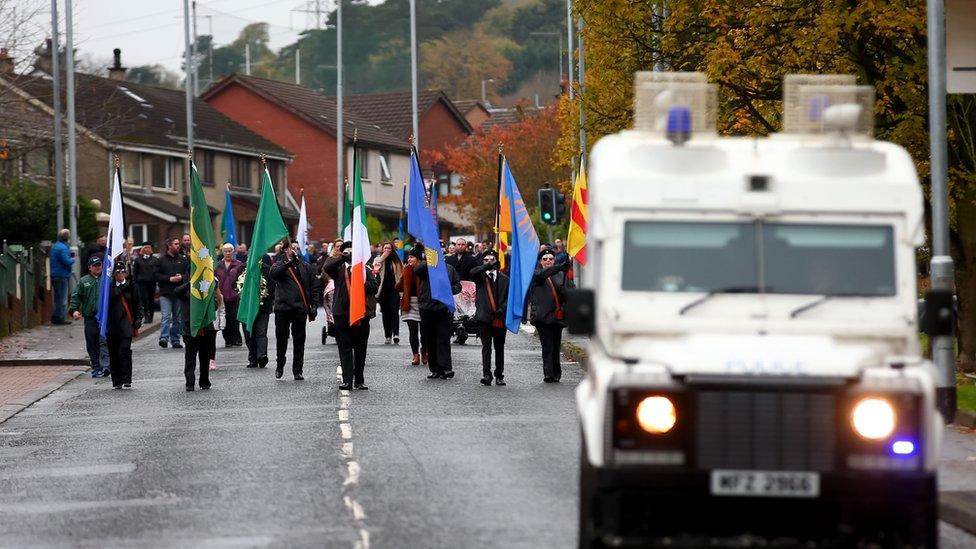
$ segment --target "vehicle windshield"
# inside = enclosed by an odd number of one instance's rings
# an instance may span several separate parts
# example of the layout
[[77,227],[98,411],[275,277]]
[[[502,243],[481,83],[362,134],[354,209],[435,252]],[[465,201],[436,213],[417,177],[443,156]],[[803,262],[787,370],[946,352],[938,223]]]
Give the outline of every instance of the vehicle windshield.
[[789,294],[895,296],[895,280],[893,230],[891,226],[744,222],[720,223],[692,222],[630,221],[625,224],[625,234],[622,287],[626,291],[685,292],[721,292],[726,288],[758,288],[761,293]]

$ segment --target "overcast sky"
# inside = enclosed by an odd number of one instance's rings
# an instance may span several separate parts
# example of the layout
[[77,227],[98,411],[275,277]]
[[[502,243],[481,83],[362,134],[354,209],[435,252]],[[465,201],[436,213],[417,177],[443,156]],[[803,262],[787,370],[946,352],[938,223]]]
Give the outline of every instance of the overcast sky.
[[[73,16],[75,44],[79,57],[91,57],[106,61],[111,59],[113,48],[121,48],[123,64],[128,67],[151,64],[160,64],[173,71],[180,71],[184,45],[183,2],[179,0],[75,0]],[[207,0],[197,2],[197,35],[210,34],[211,28],[217,47],[231,42],[246,25],[256,22],[268,22],[272,49],[276,50],[294,41],[303,29],[314,27],[314,16],[296,10],[314,9],[316,1],[296,0]],[[335,0],[321,0],[319,4],[323,11],[322,21],[324,25],[325,14],[335,6]],[[21,0],[28,3],[40,2],[49,5],[42,0]],[[49,27],[50,11],[43,14]],[[64,1],[59,1],[60,10],[64,10]]]

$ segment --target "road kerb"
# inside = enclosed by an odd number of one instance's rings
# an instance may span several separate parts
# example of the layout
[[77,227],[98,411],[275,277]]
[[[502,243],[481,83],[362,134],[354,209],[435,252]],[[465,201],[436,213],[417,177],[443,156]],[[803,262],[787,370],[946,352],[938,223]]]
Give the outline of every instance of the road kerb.
[[53,379],[30,391],[16,398],[15,401],[6,403],[0,407],[0,425],[23,410],[32,405],[81,375],[88,370],[88,366],[74,366],[69,371],[59,374]]

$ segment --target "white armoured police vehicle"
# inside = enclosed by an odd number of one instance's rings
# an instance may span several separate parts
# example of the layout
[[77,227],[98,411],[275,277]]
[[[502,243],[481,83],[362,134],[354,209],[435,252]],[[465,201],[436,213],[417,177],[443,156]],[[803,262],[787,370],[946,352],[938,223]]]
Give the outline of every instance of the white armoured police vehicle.
[[[758,540],[838,545],[931,546],[937,543],[936,466],[943,424],[934,402],[934,370],[919,348],[915,249],[924,243],[923,195],[911,157],[898,145],[873,140],[873,88],[854,85],[854,77],[795,75],[784,80],[784,132],[767,138],[725,138],[715,134],[716,88],[697,73],[637,73],[634,129],[601,139],[590,154],[590,261],[584,286],[568,303],[570,331],[590,334],[587,375],[576,391],[581,424],[580,546],[749,544]],[[944,319],[950,296],[930,295],[926,317]],[[943,334],[948,327],[940,319],[929,327]]]

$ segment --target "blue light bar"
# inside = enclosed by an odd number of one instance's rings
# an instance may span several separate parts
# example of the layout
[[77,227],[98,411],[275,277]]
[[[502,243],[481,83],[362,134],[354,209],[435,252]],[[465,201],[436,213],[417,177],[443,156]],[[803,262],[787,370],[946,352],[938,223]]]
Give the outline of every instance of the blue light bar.
[[692,117],[690,108],[683,106],[674,106],[669,109],[668,113],[666,130],[668,139],[676,144],[682,144],[690,139],[692,131]]
[[912,455],[915,451],[915,446],[914,442],[907,440],[895,440],[891,445],[891,449],[894,454],[899,455]]

